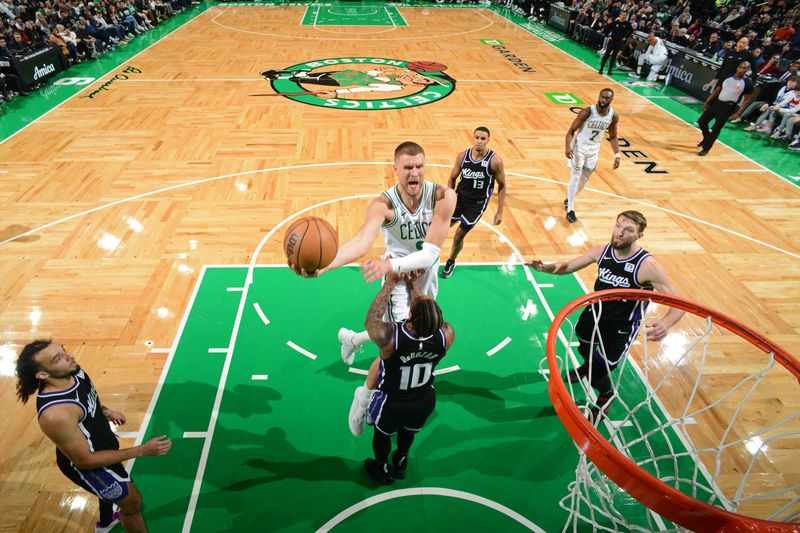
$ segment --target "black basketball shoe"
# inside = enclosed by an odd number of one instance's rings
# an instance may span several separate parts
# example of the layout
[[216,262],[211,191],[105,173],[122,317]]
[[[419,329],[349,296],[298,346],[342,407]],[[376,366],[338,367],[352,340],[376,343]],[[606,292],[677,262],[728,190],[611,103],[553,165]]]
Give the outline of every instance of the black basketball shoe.
[[364,465],[367,473],[373,480],[382,485],[391,485],[394,480],[392,476],[389,472],[388,463],[378,463],[377,460],[371,458],[365,460]]
[[455,265],[455,259],[449,258],[443,268],[441,272],[441,278],[445,279],[450,277],[452,275]]
[[568,211],[566,215],[566,219],[569,223],[573,223],[577,221],[578,219],[574,211]]
[[576,383],[588,375],[588,365],[589,364],[585,363],[580,366],[574,369],[569,371],[567,375],[567,379],[569,383]]
[[392,456],[393,468],[393,477],[396,479],[401,479],[401,480],[406,478],[407,462],[407,455],[400,455],[396,449]]

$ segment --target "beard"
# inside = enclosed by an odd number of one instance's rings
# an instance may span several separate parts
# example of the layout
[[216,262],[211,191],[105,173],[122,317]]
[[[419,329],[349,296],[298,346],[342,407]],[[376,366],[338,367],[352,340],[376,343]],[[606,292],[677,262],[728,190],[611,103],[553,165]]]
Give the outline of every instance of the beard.
[[611,244],[612,249],[617,250],[621,250],[630,247],[632,243],[632,241],[622,240],[617,241],[619,240],[612,239]]
[[48,372],[49,376],[54,379],[61,379],[75,376],[75,375],[81,371],[81,366],[76,364],[75,368],[64,372],[56,374],[57,373]]

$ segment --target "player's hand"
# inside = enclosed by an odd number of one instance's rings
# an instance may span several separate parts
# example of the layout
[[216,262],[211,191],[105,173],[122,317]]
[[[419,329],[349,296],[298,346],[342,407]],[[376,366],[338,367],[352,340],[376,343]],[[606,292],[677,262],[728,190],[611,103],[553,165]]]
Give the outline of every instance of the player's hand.
[[315,278],[321,275],[327,271],[327,269],[321,269],[311,272],[306,271],[305,269],[293,264],[288,260],[287,263],[291,270],[296,273],[296,274],[305,278]]
[[384,285],[388,285],[393,286],[402,281],[406,281],[408,278],[408,273],[403,273],[389,272],[384,279]]
[[740,115],[739,113],[735,113],[735,114],[729,117],[729,121],[736,120]]
[[619,168],[620,164],[621,158],[617,157],[614,158],[613,169],[615,169]]
[[421,276],[426,272],[426,269],[422,268],[424,269],[419,269],[412,271],[400,274],[401,277],[408,283],[413,283]]
[[123,413],[114,411],[109,409],[105,414],[106,418],[111,422],[118,426],[124,425],[127,421]]
[[166,454],[172,446],[172,441],[166,438],[166,434],[153,438],[141,445],[142,449],[143,455],[148,456],[160,456]]
[[571,147],[565,149],[565,154],[566,158],[571,160],[573,157],[573,151]]
[[646,331],[648,340],[656,341],[660,341],[664,339],[668,332],[668,328],[659,320],[658,320],[651,323],[646,326]]
[[524,264],[530,267],[539,272],[550,272],[547,265],[544,264],[540,259],[534,259]]
[[503,216],[502,212],[498,211],[495,215],[494,220],[494,225],[498,225],[502,223],[502,220]]
[[392,267],[390,262],[388,259],[378,260],[372,259],[367,261],[362,265],[361,270],[362,275],[367,283],[369,283],[382,278],[388,273],[392,272]]

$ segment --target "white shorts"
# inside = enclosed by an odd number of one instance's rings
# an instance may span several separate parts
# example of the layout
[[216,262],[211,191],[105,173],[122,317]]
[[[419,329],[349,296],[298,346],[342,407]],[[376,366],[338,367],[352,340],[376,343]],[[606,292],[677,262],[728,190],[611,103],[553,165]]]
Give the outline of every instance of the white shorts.
[[574,149],[572,159],[568,160],[567,165],[570,169],[577,170],[588,170],[590,173],[594,171],[598,161],[599,151],[583,151],[578,149]]
[[[384,320],[391,322],[395,322],[405,320],[408,316],[410,305],[410,300],[408,291],[405,282],[400,282],[393,288],[390,300],[387,306],[387,310],[384,316]],[[435,299],[438,293],[438,278],[439,260],[434,265],[429,268],[424,275],[417,279],[417,283],[421,293]]]

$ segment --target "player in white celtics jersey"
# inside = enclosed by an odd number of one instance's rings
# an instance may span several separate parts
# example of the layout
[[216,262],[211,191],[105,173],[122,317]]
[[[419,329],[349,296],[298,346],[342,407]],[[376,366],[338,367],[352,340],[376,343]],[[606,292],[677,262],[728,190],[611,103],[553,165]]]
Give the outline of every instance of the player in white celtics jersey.
[[[412,142],[404,142],[395,149],[393,170],[398,182],[396,186],[375,198],[367,209],[366,220],[355,236],[340,246],[332,263],[319,274],[356,261],[370,250],[379,232],[383,232],[387,251],[379,260],[371,259],[362,264],[362,273],[367,283],[394,273],[406,273],[423,270],[416,281],[422,293],[435,298],[438,290],[437,276],[440,252],[449,231],[450,220],[455,208],[456,196],[452,188],[425,181],[425,153],[421,146]],[[357,388],[350,417],[350,430],[357,435],[363,431],[364,414],[377,384],[378,358],[371,365],[365,386]],[[407,318],[410,300],[406,283],[400,282],[394,287],[387,309],[387,320],[400,321]],[[346,364],[351,365],[356,351],[370,340],[367,331],[357,332],[342,327],[339,331],[339,339],[342,344],[341,355]]]
[[565,144],[565,154],[568,159],[568,166],[571,171],[567,198],[564,202],[567,222],[573,223],[578,220],[574,210],[575,197],[584,188],[596,166],[601,144],[607,132],[612,148],[615,153],[613,168],[618,169],[620,162],[620,155],[617,131],[619,116],[610,106],[614,93],[612,89],[606,88],[601,90],[596,104],[584,108],[578,115],[571,125],[566,135]]

